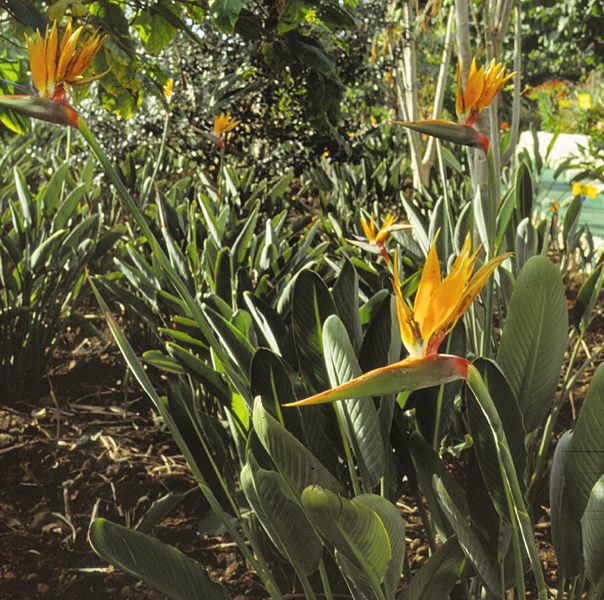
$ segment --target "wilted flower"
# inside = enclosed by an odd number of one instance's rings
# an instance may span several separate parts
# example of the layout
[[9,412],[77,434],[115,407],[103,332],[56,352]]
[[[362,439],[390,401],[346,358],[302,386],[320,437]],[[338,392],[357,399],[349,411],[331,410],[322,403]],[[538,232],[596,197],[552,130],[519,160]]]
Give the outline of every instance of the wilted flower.
[[213,134],[217,144],[222,149],[225,145],[225,135],[234,130],[240,121],[232,117],[231,112],[218,114],[214,118]]

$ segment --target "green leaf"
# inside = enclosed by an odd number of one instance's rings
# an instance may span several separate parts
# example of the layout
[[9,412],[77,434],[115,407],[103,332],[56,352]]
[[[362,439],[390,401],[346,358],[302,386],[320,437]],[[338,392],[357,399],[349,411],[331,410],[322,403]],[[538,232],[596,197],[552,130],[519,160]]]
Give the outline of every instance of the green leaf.
[[264,409],[260,398],[255,399],[253,413],[253,421],[255,433],[275,464],[278,470],[298,497],[308,485],[318,485],[338,493],[343,492],[343,486],[311,452]]
[[574,242],[575,234],[579,220],[583,202],[581,196],[576,196],[568,207],[563,222],[563,232],[562,230],[564,245],[566,250],[571,250],[574,246]]
[[267,533],[280,552],[290,561],[296,570],[308,575],[316,570],[322,557],[323,547],[322,543],[315,533],[299,502],[289,488],[285,480],[278,472],[262,469],[250,455],[250,459],[242,470],[241,479],[242,488],[250,504]]
[[572,509],[569,499],[570,490],[565,473],[569,447],[573,434],[568,430],[559,439],[553,456],[550,474],[549,491],[551,514],[551,529],[552,539],[558,562],[560,572],[559,576],[567,579],[580,574],[583,562],[582,541],[580,522],[580,516]]
[[385,577],[392,555],[391,544],[384,523],[375,511],[368,507],[366,503],[357,499],[349,500],[316,485],[307,487],[302,494],[302,505],[322,536],[339,552],[364,574],[368,577],[374,589],[378,588]]
[[517,222],[519,222],[526,218],[530,219],[532,217],[533,199],[533,186],[531,172],[525,161],[522,161],[516,170],[514,191]]
[[401,600],[449,600],[449,593],[456,583],[462,576],[467,560],[455,536],[448,538],[444,544],[438,547],[434,553],[412,578],[407,589],[403,592]]
[[465,516],[454,502],[443,482],[439,477],[435,475],[433,484],[442,508],[457,536],[460,545],[487,589],[495,597],[500,597],[500,584],[498,572],[495,564],[491,561],[489,553],[485,550],[477,536],[470,526]]
[[[581,519],[581,528],[583,536],[583,551],[585,558],[585,563],[587,574],[592,583],[601,590],[604,580],[604,473],[595,484],[590,493],[589,499],[584,513]],[[592,598],[596,598],[595,594]]]
[[516,396],[528,434],[539,426],[550,410],[560,374],[563,358],[567,347],[568,317],[564,294],[564,289],[558,269],[546,257],[536,256],[528,260],[518,278],[512,295],[508,314],[503,330],[497,359]]
[[171,41],[177,32],[177,29],[171,25],[168,21],[155,10],[151,8],[142,11],[136,19],[135,26],[140,38],[148,52],[153,55],[158,55]]
[[215,369],[191,352],[178,344],[171,342],[166,342],[166,348],[169,353],[185,371],[198,381],[211,393],[224,402],[230,397],[228,386]]
[[210,8],[210,14],[214,23],[222,32],[227,34],[234,33],[237,22],[241,11],[246,4],[248,0],[214,0]]
[[337,312],[332,296],[326,286],[317,274],[309,270],[303,270],[296,278],[293,290],[292,311],[292,317],[293,333],[299,364],[307,389],[312,392],[317,392],[326,388],[328,384],[328,378],[324,360],[322,338],[323,324],[328,316]]
[[[527,458],[525,446],[525,432],[521,414],[513,392],[509,384],[495,362],[485,359],[478,359],[474,364],[480,373],[488,387],[491,398],[500,417],[519,481],[523,481]],[[467,393],[467,404],[470,429],[473,441],[473,446],[484,481],[496,508],[500,515],[507,516],[508,510],[503,483],[501,479],[501,472],[490,424],[472,393]]]
[[403,563],[405,552],[405,525],[403,517],[397,508],[390,502],[383,497],[372,494],[365,494],[356,497],[355,501],[364,504],[372,510],[379,516],[383,523],[389,538],[391,550],[391,558],[384,579],[383,585],[386,598],[395,598],[396,592],[400,583]]
[[592,317],[593,309],[601,291],[604,280],[604,262],[601,262],[586,279],[580,289],[573,309],[572,316],[573,326],[585,333],[589,327]]
[[144,581],[162,593],[175,600],[227,600],[231,598],[225,588],[210,579],[199,563],[191,559],[175,548],[143,533],[128,529],[105,519],[99,518],[92,523],[89,533],[89,540],[92,547],[99,556],[129,574]]
[[578,518],[583,514],[593,487],[604,473],[604,447],[602,431],[604,433],[604,364],[599,366],[592,380],[576,423],[574,432],[567,453],[565,472],[565,478],[568,482],[569,494],[569,499]]
[[332,293],[339,314],[346,327],[349,336],[352,341],[356,352],[360,349],[362,338],[362,331],[360,318],[359,295],[359,279],[356,271],[350,260],[345,259],[341,270],[334,285]]
[[[385,453],[377,411],[371,397],[347,400],[338,404],[337,408],[343,416],[347,435],[351,443],[366,489],[371,490],[384,474],[385,462]],[[326,320],[323,329],[323,341],[325,357],[330,383],[335,387],[361,375],[361,371],[345,327],[337,315],[331,315]]]
[[44,215],[50,216],[55,213],[60,204],[61,196],[61,192],[69,167],[69,162],[64,162],[55,170],[48,183],[44,191],[42,198]]
[[166,355],[159,350],[150,350],[143,353],[142,357],[144,362],[162,371],[180,375],[186,372],[175,359]]

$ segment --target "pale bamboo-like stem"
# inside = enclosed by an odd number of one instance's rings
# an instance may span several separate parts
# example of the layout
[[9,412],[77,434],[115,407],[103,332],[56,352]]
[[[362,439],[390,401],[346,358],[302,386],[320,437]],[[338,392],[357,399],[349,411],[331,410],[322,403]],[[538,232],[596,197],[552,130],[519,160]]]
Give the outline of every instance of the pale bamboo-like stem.
[[[418,104],[418,92],[416,66],[416,53],[413,11],[410,1],[404,1],[402,7],[403,45],[402,62],[398,69],[397,86],[399,105],[403,112],[406,121],[416,121],[419,115]],[[418,133],[407,128],[407,135],[411,150],[412,168],[414,180],[414,187],[419,190],[424,188],[424,179],[422,175],[421,152],[420,138]]]
[[[440,68],[436,88],[433,106],[432,119],[438,119],[442,111],[446,89],[446,83],[448,75],[452,52],[452,38],[454,18],[454,10],[452,6],[448,16]],[[421,166],[423,179],[427,182],[434,160],[436,148],[436,138],[431,136],[428,141],[427,147],[423,157]]]
[[512,108],[512,118],[510,136],[510,140],[502,155],[501,165],[506,166],[515,155],[515,151],[518,141],[520,117],[521,95],[521,74],[522,64],[521,41],[521,9],[518,1],[514,10],[514,64],[513,69],[516,73],[514,81]]

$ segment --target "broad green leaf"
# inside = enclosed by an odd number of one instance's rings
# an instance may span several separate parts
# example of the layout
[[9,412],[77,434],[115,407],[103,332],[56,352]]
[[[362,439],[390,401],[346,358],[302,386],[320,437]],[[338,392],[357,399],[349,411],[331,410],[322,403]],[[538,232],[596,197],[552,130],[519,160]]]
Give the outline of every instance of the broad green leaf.
[[341,270],[337,278],[332,291],[333,296],[338,312],[344,324],[356,351],[360,349],[362,338],[362,331],[360,318],[359,295],[359,280],[357,272],[351,262],[347,259],[345,259]]
[[232,246],[232,251],[233,265],[236,268],[244,264],[244,260],[250,249],[251,244],[255,241],[254,233],[259,213],[260,203],[256,202],[251,213],[245,222],[241,227],[241,231]]
[[449,593],[460,578],[466,566],[467,560],[455,536],[451,536],[443,545],[438,547],[434,553],[412,578],[400,600],[449,600]]
[[503,331],[497,359],[516,396],[528,434],[538,427],[549,412],[560,376],[560,371],[567,346],[568,318],[563,286],[558,269],[546,257],[534,256],[526,263],[519,276],[514,289]]
[[[513,392],[503,374],[494,362],[486,359],[478,359],[474,364],[480,373],[488,387],[491,398],[500,417],[516,470],[518,481],[523,482],[526,465],[525,433],[521,414]],[[508,511],[499,463],[490,425],[472,393],[467,393],[467,400],[468,415],[473,444],[483,478],[496,508],[501,515],[507,515]]]
[[574,240],[582,207],[582,200],[581,196],[576,196],[568,207],[563,222],[563,232],[562,230],[564,245],[566,250],[571,250],[574,246]]
[[601,590],[604,583],[604,473],[592,488],[585,511],[581,519],[581,526],[583,538],[583,551],[585,559],[586,571],[591,582]]
[[191,559],[175,548],[143,533],[128,529],[105,519],[99,518],[93,522],[89,531],[89,540],[95,552],[102,558],[129,574],[144,581],[173,600],[227,600],[231,598],[225,588],[210,579],[199,563]]
[[166,518],[178,505],[182,503],[187,496],[199,489],[195,487],[185,492],[169,492],[154,501],[140,519],[135,526],[136,530],[142,533],[151,533],[154,527]]
[[604,473],[604,440],[603,436],[604,428],[604,365],[600,365],[593,378],[579,414],[567,454],[565,470],[565,478],[568,482],[569,499],[578,519],[583,514],[593,487]]
[[283,477],[277,472],[264,469],[259,466],[250,454],[250,459],[242,471],[241,482],[244,493],[272,541],[283,555],[291,562],[295,569],[309,575],[317,569],[322,556],[323,546],[299,503]]
[[218,253],[216,260],[214,272],[214,290],[217,295],[224,300],[227,304],[231,305],[233,301],[232,294],[232,282],[233,278],[232,267],[232,260],[230,252],[228,248],[222,248]]
[[[345,428],[355,455],[366,489],[371,490],[384,474],[385,454],[377,411],[371,397],[346,400],[336,406],[344,418]],[[323,329],[323,342],[326,364],[331,385],[335,387],[361,375],[361,371],[345,327],[337,315],[331,315],[326,320]]]
[[311,452],[264,409],[260,398],[255,399],[253,413],[253,421],[255,433],[270,456],[278,470],[289,484],[298,497],[308,485],[317,485],[339,493],[343,492],[343,486]]
[[384,579],[392,556],[392,549],[386,529],[382,520],[375,511],[368,507],[366,503],[357,499],[349,500],[316,485],[307,487],[302,494],[302,505],[322,536],[339,552],[367,576],[374,588],[378,588]]
[[69,220],[75,216],[79,203],[85,192],[85,184],[80,184],[72,190],[58,208],[53,220],[53,230],[57,230],[61,229],[68,224]]
[[405,551],[405,524],[402,516],[398,509],[390,502],[383,497],[372,494],[366,494],[355,497],[355,502],[359,502],[366,505],[378,515],[383,523],[389,538],[391,549],[391,556],[386,574],[385,575],[383,585],[385,592],[386,598],[394,598],[401,579],[401,575]]
[[285,325],[280,315],[268,304],[263,299],[248,291],[243,294],[246,306],[254,321],[255,325],[255,329],[261,346],[266,346],[279,356],[281,353],[281,346],[287,334]]
[[559,439],[555,449],[550,472],[549,492],[551,513],[551,529],[552,539],[558,562],[561,577],[570,578],[580,574],[583,562],[581,529],[580,524],[580,516],[573,509],[569,501],[570,490],[565,473],[569,447],[573,434],[568,430]]
[[196,380],[200,382],[207,390],[221,400],[224,401],[230,396],[228,386],[214,368],[188,350],[177,344],[172,342],[166,342],[166,348],[170,354],[184,370]]
[[497,567],[491,560],[489,553],[485,550],[477,536],[470,526],[466,517],[452,499],[444,483],[439,477],[435,475],[433,485],[441,506],[457,536],[458,542],[482,581],[493,597],[499,597],[501,589]]
[[323,356],[322,332],[324,323],[328,316],[337,312],[332,296],[326,286],[317,274],[309,270],[303,270],[296,278],[293,291],[292,310],[292,318],[293,332],[300,369],[309,392],[315,393],[324,389],[328,386],[328,377]]

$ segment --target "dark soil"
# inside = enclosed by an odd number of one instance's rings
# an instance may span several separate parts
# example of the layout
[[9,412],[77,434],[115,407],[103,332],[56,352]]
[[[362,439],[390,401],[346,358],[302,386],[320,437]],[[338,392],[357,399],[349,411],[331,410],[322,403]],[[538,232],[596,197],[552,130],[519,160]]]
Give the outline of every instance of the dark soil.
[[[132,528],[157,499],[170,492],[191,490],[197,487],[181,455],[143,393],[124,393],[125,367],[115,348],[97,339],[67,336],[56,353],[55,364],[48,377],[48,392],[26,404],[11,405],[9,399],[0,399],[0,600],[54,599],[71,600],[164,599],[162,595],[108,565],[94,554],[87,541],[88,526],[94,517],[101,516]],[[235,598],[262,598],[262,591],[232,542],[224,536],[209,536],[199,531],[199,524],[209,509],[197,489],[152,531],[154,535],[200,561],[214,579],[223,583]],[[415,572],[428,557],[428,548],[415,500],[403,496],[398,504],[405,517],[409,567]],[[546,488],[537,501],[536,535],[549,586],[556,586],[556,560],[551,544]],[[556,425],[555,438],[572,426],[594,369],[589,369],[579,381]],[[604,342],[604,313],[600,308],[585,346],[591,350]]]

